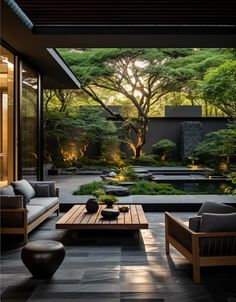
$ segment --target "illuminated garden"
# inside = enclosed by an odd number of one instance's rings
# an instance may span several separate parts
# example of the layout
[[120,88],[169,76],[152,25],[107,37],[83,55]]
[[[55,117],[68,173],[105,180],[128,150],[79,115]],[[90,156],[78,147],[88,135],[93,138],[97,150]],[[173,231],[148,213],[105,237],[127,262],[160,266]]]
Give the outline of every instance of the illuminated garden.
[[[217,180],[218,186],[214,193],[231,193],[234,187],[235,177],[236,129],[234,119],[236,114],[235,91],[235,79],[236,75],[235,50],[231,49],[164,48],[158,49],[94,48],[96,49],[58,49],[59,52],[81,82],[81,90],[44,90],[44,122],[45,140],[44,151],[45,167],[49,168],[49,174],[78,175],[84,171],[98,171],[102,174],[116,173],[114,178],[107,179],[116,184],[125,181],[135,181],[135,188],[131,189],[132,193],[155,194],[176,194],[195,193],[183,187],[174,187],[162,180],[163,184],[147,182],[153,178],[148,169],[142,172],[149,173],[149,177],[134,172],[141,167],[152,167],[154,174],[164,174],[157,168],[186,167],[191,174],[198,171],[204,178]],[[207,193],[212,190],[203,186],[197,193]]]

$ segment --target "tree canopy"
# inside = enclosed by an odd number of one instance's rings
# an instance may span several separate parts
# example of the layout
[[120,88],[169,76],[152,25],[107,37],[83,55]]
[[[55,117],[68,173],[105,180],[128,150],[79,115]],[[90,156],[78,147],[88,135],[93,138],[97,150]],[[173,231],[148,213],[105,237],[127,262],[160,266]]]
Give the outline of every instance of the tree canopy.
[[229,60],[217,67],[210,69],[205,75],[203,80],[200,85],[201,91],[202,89],[202,94],[203,98],[209,101],[219,108],[228,115],[232,117],[236,117],[236,60]]
[[108,140],[113,142],[113,144],[117,143],[118,137],[117,129],[113,122],[108,120],[102,115],[99,107],[81,106],[75,111],[68,112],[64,111],[52,110],[47,113],[45,120],[45,124],[44,128],[45,132],[45,155],[49,160],[60,164],[64,161],[66,165],[76,164],[77,160],[83,157],[88,147],[93,144],[101,144],[107,142]]
[[[78,77],[82,84],[82,90],[92,99],[98,103],[112,115],[121,119],[127,132],[129,145],[136,157],[140,156],[141,149],[145,142],[146,133],[148,128],[148,122],[151,110],[163,102],[167,96],[176,92],[188,95],[193,99],[197,97],[192,92],[196,80],[201,80],[205,72],[211,67],[218,66],[224,62],[224,60],[232,55],[221,49],[201,49],[179,48],[95,48],[91,49],[59,49],[60,53]],[[111,99],[109,92],[115,93],[118,98],[123,99],[127,106],[130,104],[133,109],[131,115],[127,115],[127,110],[119,113],[113,111],[109,106]]]
[[229,164],[231,158],[235,156],[236,152],[236,122],[229,124],[227,128],[226,129],[222,129],[214,132],[208,133],[200,144],[195,148],[194,153],[201,156],[205,157],[209,156],[217,162],[221,160],[221,159],[225,159],[228,164]]

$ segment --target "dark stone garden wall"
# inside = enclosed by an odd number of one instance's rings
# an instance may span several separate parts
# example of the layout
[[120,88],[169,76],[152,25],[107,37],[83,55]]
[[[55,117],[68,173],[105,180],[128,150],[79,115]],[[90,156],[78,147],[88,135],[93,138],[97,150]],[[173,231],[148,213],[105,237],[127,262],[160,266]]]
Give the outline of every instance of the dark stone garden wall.
[[189,158],[188,157],[192,155],[192,153],[199,143],[202,141],[203,137],[203,127],[201,122],[197,121],[185,121],[180,123],[180,155],[182,160],[185,161]]
[[199,121],[202,125],[203,131],[203,135],[208,133],[214,131],[227,127],[228,119],[226,118],[151,118],[150,120],[148,132],[146,138],[146,144],[144,145],[143,150],[146,154],[152,153],[152,145],[159,140],[164,139],[170,139],[177,144],[176,152],[172,155],[174,159],[180,159],[180,124],[185,121],[192,121],[196,122]]

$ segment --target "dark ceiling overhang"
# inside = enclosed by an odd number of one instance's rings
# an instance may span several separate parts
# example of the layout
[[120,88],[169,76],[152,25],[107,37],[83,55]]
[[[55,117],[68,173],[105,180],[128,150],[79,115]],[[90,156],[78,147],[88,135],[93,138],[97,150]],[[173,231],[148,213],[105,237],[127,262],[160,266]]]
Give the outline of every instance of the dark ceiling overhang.
[[236,47],[236,12],[234,1],[230,0],[142,0],[56,0],[1,0],[2,22],[2,38],[25,57],[28,61],[44,73],[44,87],[54,87],[58,85],[67,88],[75,88],[76,84],[58,64],[46,49],[69,47],[81,48],[98,47]]
[[[39,34],[232,34],[236,33],[236,8],[232,0],[166,0],[97,0],[36,0],[5,0],[22,18],[24,23],[33,28],[34,33]],[[22,13],[18,12],[20,9]]]
[[59,55],[56,50],[51,47],[49,43],[45,43],[43,39],[33,33],[33,24],[19,7],[15,4],[14,0],[7,3],[1,0],[1,44],[8,46],[20,56],[24,61],[32,66],[43,75],[43,88],[68,88],[75,89],[80,88],[80,84],[77,78]]
[[232,0],[149,0],[58,0],[14,0],[33,23],[36,27],[48,25],[54,26],[75,25],[93,25],[97,26],[102,25],[153,25],[206,25],[235,25],[236,8]]
[[75,35],[88,35],[92,34],[101,35],[161,35],[204,35],[208,34],[209,35],[236,34],[236,26],[234,25],[181,25],[177,24],[165,25],[150,25],[148,24],[144,25],[140,24],[132,25],[116,25],[112,24],[106,25],[102,25],[97,25],[46,25],[34,26],[33,31],[35,34],[54,35],[68,35],[66,34]]

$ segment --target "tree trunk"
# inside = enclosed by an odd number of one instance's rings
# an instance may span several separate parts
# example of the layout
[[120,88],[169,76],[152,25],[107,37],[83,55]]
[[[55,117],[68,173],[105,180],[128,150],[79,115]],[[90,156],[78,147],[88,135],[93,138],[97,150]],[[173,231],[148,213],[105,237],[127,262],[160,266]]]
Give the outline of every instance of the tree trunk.
[[140,157],[142,148],[145,143],[145,137],[139,136],[138,138],[138,142],[139,143],[135,144],[131,141],[130,140],[129,145],[133,153],[133,157],[138,158]]
[[139,158],[141,154],[141,152],[142,146],[137,146],[136,149],[136,158]]
[[147,124],[142,127],[141,133],[137,134],[136,132],[137,137],[138,135],[137,142],[135,145],[131,140],[129,143],[129,145],[132,151],[133,151],[133,155],[135,158],[139,158],[140,157],[142,148],[146,141],[146,134],[147,128]]

